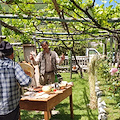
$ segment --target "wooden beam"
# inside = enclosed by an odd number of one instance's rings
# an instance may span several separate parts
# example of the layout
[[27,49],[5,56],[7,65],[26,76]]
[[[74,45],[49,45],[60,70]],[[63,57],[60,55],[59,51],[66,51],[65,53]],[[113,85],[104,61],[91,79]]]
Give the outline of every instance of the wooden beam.
[[[71,18],[61,19],[58,17],[46,17],[42,16],[44,17],[36,17],[37,21],[38,20],[46,21],[44,20],[49,21],[55,21],[68,22],[87,22],[92,21],[88,18],[82,19],[75,19]],[[34,17],[32,16],[23,15],[23,17],[22,18],[17,15],[7,14],[3,15],[5,14],[0,14],[0,18],[4,18],[15,19],[31,19]],[[108,20],[109,23],[114,22],[120,22],[120,18],[113,18]]]
[[[72,39],[60,39],[48,38],[34,38],[37,40],[45,40],[58,41],[73,41]],[[75,39],[74,41],[82,41],[90,40],[94,40],[107,39],[103,37],[99,37],[97,38],[92,38],[80,39]]]
[[[79,33],[81,32],[75,33],[58,33],[46,32],[35,32],[35,34],[39,34],[48,35],[76,35],[87,34],[89,33]],[[99,31],[96,33],[109,33],[106,31]],[[92,32],[91,31],[91,33],[92,33]]]
[[[72,18],[61,19],[58,17],[46,17],[42,16],[44,17],[36,17],[37,20],[46,21],[44,20],[49,21],[55,21],[68,22],[78,22],[82,21],[83,22],[84,21],[85,23],[85,20],[80,19],[82,20],[78,19],[76,20]],[[4,18],[15,19],[31,19],[34,17],[32,16],[23,15],[22,17],[17,16],[19,15],[5,14],[6,15],[0,14],[0,18]]]

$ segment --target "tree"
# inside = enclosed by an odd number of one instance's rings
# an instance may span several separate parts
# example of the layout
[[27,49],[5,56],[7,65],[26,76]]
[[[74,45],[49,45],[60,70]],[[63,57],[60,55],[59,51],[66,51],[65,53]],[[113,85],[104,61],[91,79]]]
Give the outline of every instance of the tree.
[[[23,41],[32,39],[33,35],[37,36],[36,31],[40,32],[39,33],[39,37],[46,39],[46,38],[50,38],[55,39],[56,42],[59,42],[63,44],[66,49],[71,50],[72,50],[73,55],[75,56],[74,45],[75,47],[75,41],[79,40],[83,41],[83,38],[87,38],[91,37],[95,39],[99,38],[100,37],[105,38],[114,37],[114,38],[118,43],[118,51],[120,51],[120,44],[119,33],[120,35],[119,27],[120,29],[119,23],[119,19],[120,15],[119,10],[119,4],[118,4],[114,7],[111,5],[107,7],[104,7],[104,3],[100,6],[95,3],[96,0],[69,0],[71,1],[65,0],[46,0],[42,0],[38,2],[37,0],[25,0],[27,1],[21,0],[1,0],[1,1],[4,5],[3,7],[1,4],[1,14],[5,14],[10,13],[14,15],[18,15],[20,19],[13,19],[9,20],[5,18],[1,19],[1,23],[7,24],[3,27],[8,28],[14,32],[7,30],[9,32],[5,32],[6,29],[3,28],[3,33],[5,33],[5,35],[13,37],[13,36],[20,35],[19,40],[23,39]],[[35,5],[41,5],[41,4],[45,6],[41,9],[35,9]],[[66,35],[60,34],[62,35],[54,34],[52,33],[60,33],[60,32],[64,33],[68,33]],[[67,45],[65,41],[69,41],[71,45],[69,46]],[[44,33],[49,32],[53,34],[46,34]],[[114,0],[109,0],[109,4],[110,3]],[[26,21],[24,15],[27,15]],[[5,9],[5,4],[7,6]],[[9,7],[10,8],[6,10],[8,11],[5,10]],[[6,38],[9,39],[10,37]],[[118,54],[120,57],[119,53]],[[81,75],[82,77],[82,72]]]

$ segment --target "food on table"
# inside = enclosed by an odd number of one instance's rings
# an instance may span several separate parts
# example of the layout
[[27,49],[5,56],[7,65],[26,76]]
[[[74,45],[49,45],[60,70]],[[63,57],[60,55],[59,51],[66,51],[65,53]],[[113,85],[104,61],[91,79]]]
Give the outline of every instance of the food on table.
[[60,89],[64,89],[66,86],[66,84],[61,84],[59,85]]
[[67,85],[68,84],[67,81],[62,81],[59,85],[60,89],[64,89]]
[[34,87],[25,89],[29,91],[27,92],[26,93],[25,91],[24,96],[28,97],[26,96],[31,97],[38,99],[47,98],[52,94],[56,94],[57,93],[58,94],[63,93],[64,90],[62,89],[65,89],[70,86],[73,86],[73,82],[69,82],[69,83],[66,81],[62,81],[62,82],[57,84],[59,87],[57,87],[56,88],[56,83],[51,84],[43,86],[42,85],[32,88]]
[[30,91],[26,92],[25,91],[24,96],[29,96],[35,94],[32,92],[28,92]]
[[42,91],[42,86],[43,88],[42,84],[41,86],[36,87],[35,86],[34,91],[39,92],[37,91]]
[[39,92],[35,94],[36,97],[39,96],[43,95],[45,92]]
[[46,93],[50,93],[51,92],[51,88],[53,87],[49,86],[45,85],[47,86],[43,86],[42,89],[42,91]]
[[66,81],[61,81],[61,84],[63,84],[67,86],[68,82]]
[[37,93],[34,98],[38,99],[42,99],[50,97],[50,95],[43,92],[40,92],[44,94],[41,94]]
[[69,82],[68,85],[70,86],[74,86],[73,82]]

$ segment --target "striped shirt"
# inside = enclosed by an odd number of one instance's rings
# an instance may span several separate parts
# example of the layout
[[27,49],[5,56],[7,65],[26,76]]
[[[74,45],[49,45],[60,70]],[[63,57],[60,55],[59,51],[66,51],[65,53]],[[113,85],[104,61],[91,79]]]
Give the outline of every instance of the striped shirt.
[[28,77],[22,69],[19,64],[8,58],[3,58],[1,59],[0,60],[0,115],[5,115],[13,111],[17,107],[19,103],[20,97],[19,85],[25,87],[23,86],[27,86],[31,83],[32,79],[29,76]]

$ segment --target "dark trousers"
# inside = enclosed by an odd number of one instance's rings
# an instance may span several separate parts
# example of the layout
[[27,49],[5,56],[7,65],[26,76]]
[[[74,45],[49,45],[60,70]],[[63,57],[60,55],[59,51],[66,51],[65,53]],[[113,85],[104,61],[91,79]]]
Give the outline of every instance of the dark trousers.
[[40,75],[40,84],[43,85],[50,84],[55,82],[55,76],[54,72],[51,72],[47,73],[43,74],[45,75]]
[[19,104],[16,109],[10,113],[6,115],[0,115],[0,120],[18,120],[19,118]]

